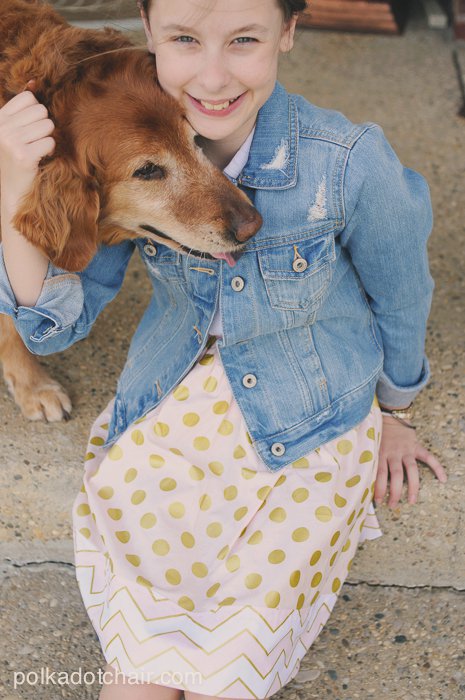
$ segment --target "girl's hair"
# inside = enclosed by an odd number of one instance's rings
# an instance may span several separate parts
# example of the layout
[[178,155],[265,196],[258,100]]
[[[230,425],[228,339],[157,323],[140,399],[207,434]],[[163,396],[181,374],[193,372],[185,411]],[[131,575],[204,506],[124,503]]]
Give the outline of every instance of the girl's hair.
[[[287,21],[295,14],[303,11],[307,6],[307,0],[277,0],[280,7],[282,11],[284,16],[284,20]],[[137,0],[138,7],[143,10],[146,15],[149,9],[150,4],[152,0]]]

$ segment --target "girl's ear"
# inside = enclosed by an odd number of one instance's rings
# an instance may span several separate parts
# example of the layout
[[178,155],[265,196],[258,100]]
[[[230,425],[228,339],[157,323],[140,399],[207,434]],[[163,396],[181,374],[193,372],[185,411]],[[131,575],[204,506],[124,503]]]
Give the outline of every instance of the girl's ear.
[[79,271],[85,268],[97,251],[97,225],[100,209],[98,192],[95,182],[78,174],[69,161],[63,158],[57,158],[51,160],[39,170],[30,193],[25,198],[13,221],[15,228],[46,255],[53,264],[68,271]]
[[296,25],[299,15],[297,14],[293,14],[286,24],[284,28],[280,43],[280,51],[284,53],[289,51],[293,48]]
[[150,25],[146,13],[140,5],[140,15],[142,20],[147,41],[147,48],[150,53],[155,54],[153,39],[151,32]]

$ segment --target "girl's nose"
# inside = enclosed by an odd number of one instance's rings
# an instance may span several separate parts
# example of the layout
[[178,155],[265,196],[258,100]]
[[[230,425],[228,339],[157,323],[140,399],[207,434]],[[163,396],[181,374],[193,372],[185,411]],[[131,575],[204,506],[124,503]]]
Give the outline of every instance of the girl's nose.
[[225,87],[229,84],[230,78],[229,72],[225,63],[221,56],[217,54],[211,55],[206,56],[197,76],[198,81],[200,86],[204,89],[205,93],[204,97],[211,97],[213,100],[217,94],[221,97],[225,97],[225,95],[221,94]]

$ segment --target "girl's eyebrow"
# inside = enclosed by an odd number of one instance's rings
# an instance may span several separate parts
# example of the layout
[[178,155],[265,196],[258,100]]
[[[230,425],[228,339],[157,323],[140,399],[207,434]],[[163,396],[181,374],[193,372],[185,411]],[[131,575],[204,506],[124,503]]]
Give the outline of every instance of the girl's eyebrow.
[[[268,28],[264,26],[257,24],[252,24],[239,28],[232,31],[231,34],[237,34],[245,32],[251,32],[264,34],[268,32]],[[178,24],[170,24],[161,27],[161,31],[172,32],[195,33],[195,28],[182,25]]]

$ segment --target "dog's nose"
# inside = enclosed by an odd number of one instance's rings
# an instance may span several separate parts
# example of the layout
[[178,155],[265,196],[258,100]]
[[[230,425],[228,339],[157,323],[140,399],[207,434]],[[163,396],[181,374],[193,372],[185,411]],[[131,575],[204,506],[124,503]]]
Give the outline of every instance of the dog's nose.
[[257,233],[263,222],[262,217],[256,209],[251,206],[248,207],[246,212],[243,212],[233,215],[232,227],[236,240],[240,242],[244,242],[248,240]]

